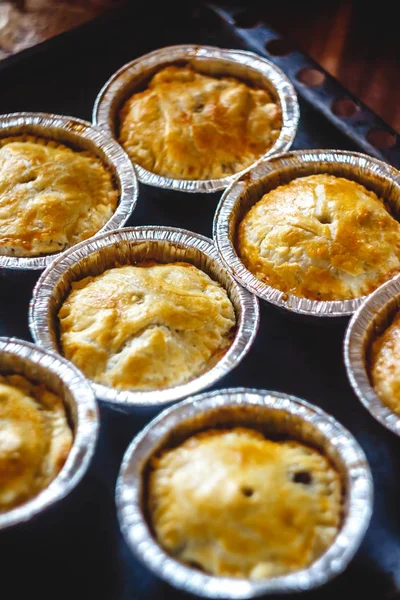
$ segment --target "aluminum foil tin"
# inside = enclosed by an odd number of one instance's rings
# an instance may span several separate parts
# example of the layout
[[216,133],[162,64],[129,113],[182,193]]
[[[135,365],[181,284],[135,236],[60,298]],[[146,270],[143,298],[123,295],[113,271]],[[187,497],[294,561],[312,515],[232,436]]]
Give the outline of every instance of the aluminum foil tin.
[[6,338],[0,337],[0,374],[19,374],[34,382],[45,384],[49,389],[61,397],[64,401],[74,436],[73,444],[66,462],[62,469],[53,481],[35,497],[23,504],[6,512],[0,512],[0,530],[29,520],[70,493],[82,478],[87,470],[95,449],[98,433],[99,424],[97,407],[92,389],[80,372],[65,360],[42,350],[30,343],[12,338]]
[[93,389],[100,400],[121,407],[159,407],[198,392],[212,385],[236,367],[249,350],[257,332],[259,320],[259,308],[257,299],[239,285],[227,272],[220,262],[214,244],[206,237],[180,229],[161,227],[140,227],[111,232],[82,243],[67,251],[53,263],[42,275],[35,288],[30,308],[30,327],[34,340],[46,349],[60,352],[58,336],[58,312],[70,291],[72,282],[90,275],[97,275],[118,264],[133,264],[145,260],[155,260],[163,263],[181,261],[190,262],[207,273],[226,289],[235,309],[237,325],[234,341],[221,360],[205,372],[189,382],[171,388],[151,391],[122,391],[93,382]]
[[344,359],[349,380],[358,398],[376,420],[400,437],[400,415],[396,414],[379,399],[370,381],[369,374],[369,355],[373,341],[382,334],[391,323],[395,315],[400,308],[400,276],[397,277],[383,285],[374,292],[368,298],[352,317],[346,332],[344,343]]
[[[129,546],[138,559],[159,577],[171,584],[190,593],[205,597],[230,599],[249,598],[273,594],[283,594],[309,590],[323,584],[344,570],[358,548],[369,524],[373,500],[373,486],[371,474],[364,453],[350,433],[322,410],[294,397],[275,392],[239,388],[235,389],[219,390],[188,399],[163,412],[144,429],[132,442],[125,454],[117,483],[116,500],[121,530]],[[341,528],[334,542],[322,556],[308,568],[291,574],[257,581],[243,579],[212,576],[178,562],[164,551],[155,540],[147,521],[145,502],[146,468],[152,456],[170,443],[177,444],[199,431],[216,425],[220,427],[245,426],[260,428],[266,435],[283,434],[318,448],[329,457],[341,475],[344,486],[344,513]]]
[[400,215],[400,173],[393,167],[379,160],[359,153],[336,150],[301,150],[275,157],[255,167],[239,178],[225,191],[217,208],[214,220],[213,236],[222,261],[233,276],[247,289],[269,303],[293,313],[315,317],[349,317],[361,305],[365,297],[342,301],[316,301],[298,297],[271,287],[257,278],[244,266],[235,249],[237,227],[251,207],[267,192],[296,178],[314,174],[325,173],[354,180],[375,192],[386,200],[396,214]]
[[[136,91],[141,90],[155,73],[166,66],[174,63],[189,64],[197,71],[214,76],[234,76],[256,86],[266,88],[275,100],[279,101],[282,111],[282,127],[280,135],[276,142],[259,160],[266,159],[289,149],[296,135],[299,118],[299,106],[293,85],[280,69],[265,59],[251,52],[239,50],[230,50],[207,46],[179,45],[159,49],[141,57],[123,66],[108,80],[97,96],[93,111],[93,122],[114,137],[118,137],[118,113],[124,101]],[[245,172],[244,170],[234,175],[214,180],[180,180],[164,177],[151,172],[136,164],[136,169],[140,181],[149,185],[186,192],[211,193],[225,188],[239,175]]]
[[[137,178],[131,163],[125,153],[118,144],[88,122],[72,117],[41,113],[20,112],[22,113],[5,114],[0,116],[0,138],[28,134],[48,138],[78,149],[90,151],[102,160],[104,164],[113,175],[116,187],[119,191],[119,200],[118,205],[112,217],[99,232],[100,233],[122,227],[136,206],[138,191]],[[24,270],[44,270],[60,253],[31,257],[20,257],[0,255],[0,273],[3,269]]]

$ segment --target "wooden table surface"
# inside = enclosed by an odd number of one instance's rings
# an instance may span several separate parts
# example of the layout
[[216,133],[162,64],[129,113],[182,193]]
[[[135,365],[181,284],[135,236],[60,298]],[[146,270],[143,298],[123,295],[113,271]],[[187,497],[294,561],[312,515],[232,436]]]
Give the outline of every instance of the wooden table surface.
[[391,7],[396,4],[385,1],[379,3],[355,2],[341,0],[297,2],[283,1],[277,2],[240,2],[247,7],[247,14],[244,18],[250,26],[255,24],[260,18],[283,35],[293,40],[299,48],[309,55],[397,131],[400,132],[400,43],[399,26],[396,13],[392,14]]

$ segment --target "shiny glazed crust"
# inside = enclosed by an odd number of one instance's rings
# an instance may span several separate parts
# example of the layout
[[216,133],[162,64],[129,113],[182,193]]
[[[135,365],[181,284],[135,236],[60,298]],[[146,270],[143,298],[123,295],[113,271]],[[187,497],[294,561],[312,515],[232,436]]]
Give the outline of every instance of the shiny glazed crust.
[[64,465],[72,445],[72,433],[68,424],[64,406],[62,400],[43,385],[33,384],[23,377],[18,375],[0,376],[0,512],[6,511],[28,500],[36,495],[54,479]]
[[120,128],[119,141],[134,162],[154,173],[175,179],[198,180],[216,179],[231,175],[250,165],[267,151],[275,142],[279,135],[282,124],[280,106],[274,102],[266,90],[253,88],[232,77],[217,78],[201,74],[189,67],[167,66],[153,76],[147,88],[128,99],[120,112]]
[[400,271],[400,225],[390,214],[382,199],[378,198],[374,192],[351,180],[324,174],[320,174],[296,179],[267,193],[250,210],[240,224],[238,230],[238,252],[245,266],[258,278],[276,289],[309,299],[329,301],[353,299],[370,293],[380,285]]
[[148,492],[149,515],[158,541],[165,550],[179,560],[216,575],[259,579],[277,576],[307,567],[326,550],[333,541],[340,526],[342,510],[342,488],[339,476],[325,457],[315,450],[295,441],[276,442],[265,439],[261,433],[247,428],[236,428],[231,430],[212,430],[195,435],[179,446],[162,452],[160,456],[152,459]]
[[400,415],[400,313],[397,313],[392,323],[381,336],[376,339],[372,345],[371,362],[371,375],[374,388],[381,401],[397,414]]
[[111,217],[117,205],[118,199],[118,192],[113,183],[112,176],[98,157],[86,151],[76,151],[56,142],[27,135],[0,139],[0,254],[18,256],[34,256],[58,252],[97,233]]
[[63,354],[83,371],[87,377],[99,383],[121,389],[156,389],[174,386],[194,378],[221,357],[231,343],[235,321],[234,309],[225,290],[206,274],[188,263],[159,264],[155,263],[143,263],[135,266],[124,266],[111,269],[96,277],[88,277],[79,282],[74,283],[72,291],[59,311],[61,342]]

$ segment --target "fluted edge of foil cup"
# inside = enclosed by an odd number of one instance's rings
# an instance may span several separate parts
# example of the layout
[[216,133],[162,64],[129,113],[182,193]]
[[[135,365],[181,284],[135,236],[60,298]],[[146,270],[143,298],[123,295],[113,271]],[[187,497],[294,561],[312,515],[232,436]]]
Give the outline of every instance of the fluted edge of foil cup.
[[95,451],[99,427],[99,416],[94,394],[90,386],[78,370],[64,359],[58,357],[53,353],[47,352],[30,343],[14,338],[0,337],[0,373],[22,375],[34,382],[45,384],[50,390],[62,397],[65,404],[70,422],[74,431],[73,443],[66,462],[58,474],[45,489],[25,503],[5,512],[0,512],[0,530],[28,521],[69,494],[85,475]]
[[[355,554],[367,530],[372,512],[373,498],[373,481],[366,457],[351,433],[325,412],[303,400],[285,394],[263,390],[240,388],[233,388],[206,393],[186,400],[164,411],[133,439],[124,456],[116,486],[116,503],[121,530],[129,547],[138,560],[156,575],[170,584],[186,592],[209,598],[242,599],[274,594],[285,594],[309,590],[321,586],[344,570]],[[338,534],[328,549],[308,568],[282,576],[256,581],[245,579],[212,576],[179,562],[167,554],[156,541],[147,522],[144,494],[147,465],[152,456],[167,445],[172,433],[174,446],[196,432],[216,425],[225,427],[254,425],[259,431],[264,425],[266,436],[270,432],[281,432],[305,443],[310,443],[325,453],[339,471],[345,491],[343,520]]]
[[356,395],[364,406],[377,421],[396,435],[400,436],[400,417],[381,401],[374,389],[369,377],[368,355],[373,341],[388,327],[396,313],[400,308],[400,275],[384,284],[369,296],[356,312],[349,323],[344,340],[344,360],[349,381]]
[[[135,171],[129,158],[118,144],[89,122],[74,117],[44,113],[20,112],[0,115],[0,138],[27,134],[54,140],[67,145],[90,151],[101,159],[103,163],[112,174],[119,193],[118,205],[112,216],[106,223],[95,235],[103,233],[123,226],[132,213],[136,206],[138,195],[138,183]],[[62,252],[29,257],[23,257],[0,254],[0,270],[14,271],[35,270],[43,270],[56,258],[63,253]]]
[[231,274],[248,290],[267,302],[294,314],[310,317],[350,317],[364,301],[365,296],[354,299],[341,301],[317,301],[299,297],[279,290],[270,286],[254,276],[244,265],[236,252],[235,241],[237,227],[248,211],[267,192],[296,178],[314,174],[324,173],[351,179],[374,191],[388,202],[396,214],[400,216],[400,172],[390,165],[379,160],[361,153],[337,150],[299,150],[280,155],[258,165],[234,181],[223,194],[215,214],[213,228],[213,237],[222,261]]
[[[97,96],[93,110],[93,123],[115,138],[118,118],[118,111],[122,104],[140,85],[159,69],[170,64],[182,62],[189,63],[201,70],[206,69],[207,73],[234,76],[257,84],[268,89],[276,100],[279,100],[282,112],[282,127],[279,137],[270,149],[255,162],[251,166],[280,153],[287,151],[291,146],[296,136],[300,113],[296,92],[291,82],[281,70],[268,60],[250,51],[217,48],[217,47],[197,45],[177,45],[162,48],[140,57],[122,66],[105,84]],[[135,167],[140,181],[147,185],[184,192],[209,193],[224,189],[238,176],[244,173],[250,166],[237,173],[223,178],[210,180],[184,180],[174,179],[155,174],[135,163]]]
[[165,227],[135,227],[111,232],[82,243],[67,251],[60,257],[43,273],[34,290],[29,313],[30,328],[33,338],[38,344],[51,351],[59,352],[57,328],[57,314],[70,289],[72,280],[81,279],[89,275],[96,275],[117,264],[131,264],[145,260],[158,260],[165,262],[185,261],[190,262],[208,274],[225,288],[234,307],[237,321],[235,337],[231,345],[219,361],[203,373],[186,383],[174,387],[151,391],[135,391],[119,390],[92,382],[92,386],[98,399],[115,406],[130,408],[150,407],[157,408],[198,392],[214,384],[238,365],[250,349],[257,333],[259,322],[259,309],[258,300],[234,280],[221,263],[212,240],[198,234],[181,229]]

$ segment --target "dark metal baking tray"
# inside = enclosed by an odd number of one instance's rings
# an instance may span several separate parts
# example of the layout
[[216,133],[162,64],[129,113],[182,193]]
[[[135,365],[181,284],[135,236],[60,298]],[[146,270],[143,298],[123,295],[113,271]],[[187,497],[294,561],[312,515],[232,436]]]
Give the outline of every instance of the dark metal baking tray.
[[[241,365],[220,383],[219,387],[244,386],[272,389],[296,395],[316,404],[332,414],[354,434],[366,452],[372,468],[376,493],[374,514],[370,528],[359,552],[344,574],[320,590],[300,596],[309,599],[366,598],[385,600],[400,598],[400,440],[380,426],[357,401],[347,380],[342,359],[342,343],[345,324],[336,322],[326,329],[290,318],[262,304],[260,329],[255,345]],[[178,599],[187,597],[155,578],[131,556],[119,532],[114,505],[114,484],[123,453],[132,437],[150,418],[149,414],[136,417],[102,408],[102,425],[97,454],[87,477],[67,499],[32,522],[0,535],[0,596],[6,600],[38,597],[42,599],[111,600]],[[107,78],[122,64],[157,47],[179,43],[205,43],[229,47],[244,47],[236,29],[208,8],[137,1],[106,14],[90,23],[4,61],[0,66],[0,113],[27,110],[69,114],[89,119],[96,94]],[[175,225],[211,236],[212,218],[219,194],[206,196],[165,193],[161,190],[141,187],[137,210],[129,221],[130,225],[154,224]],[[36,275],[28,274],[23,282],[0,280],[0,334],[30,339],[27,323],[27,309]],[[329,147],[358,150],[362,148],[331,123],[310,101],[301,100],[301,123],[294,147]]]

